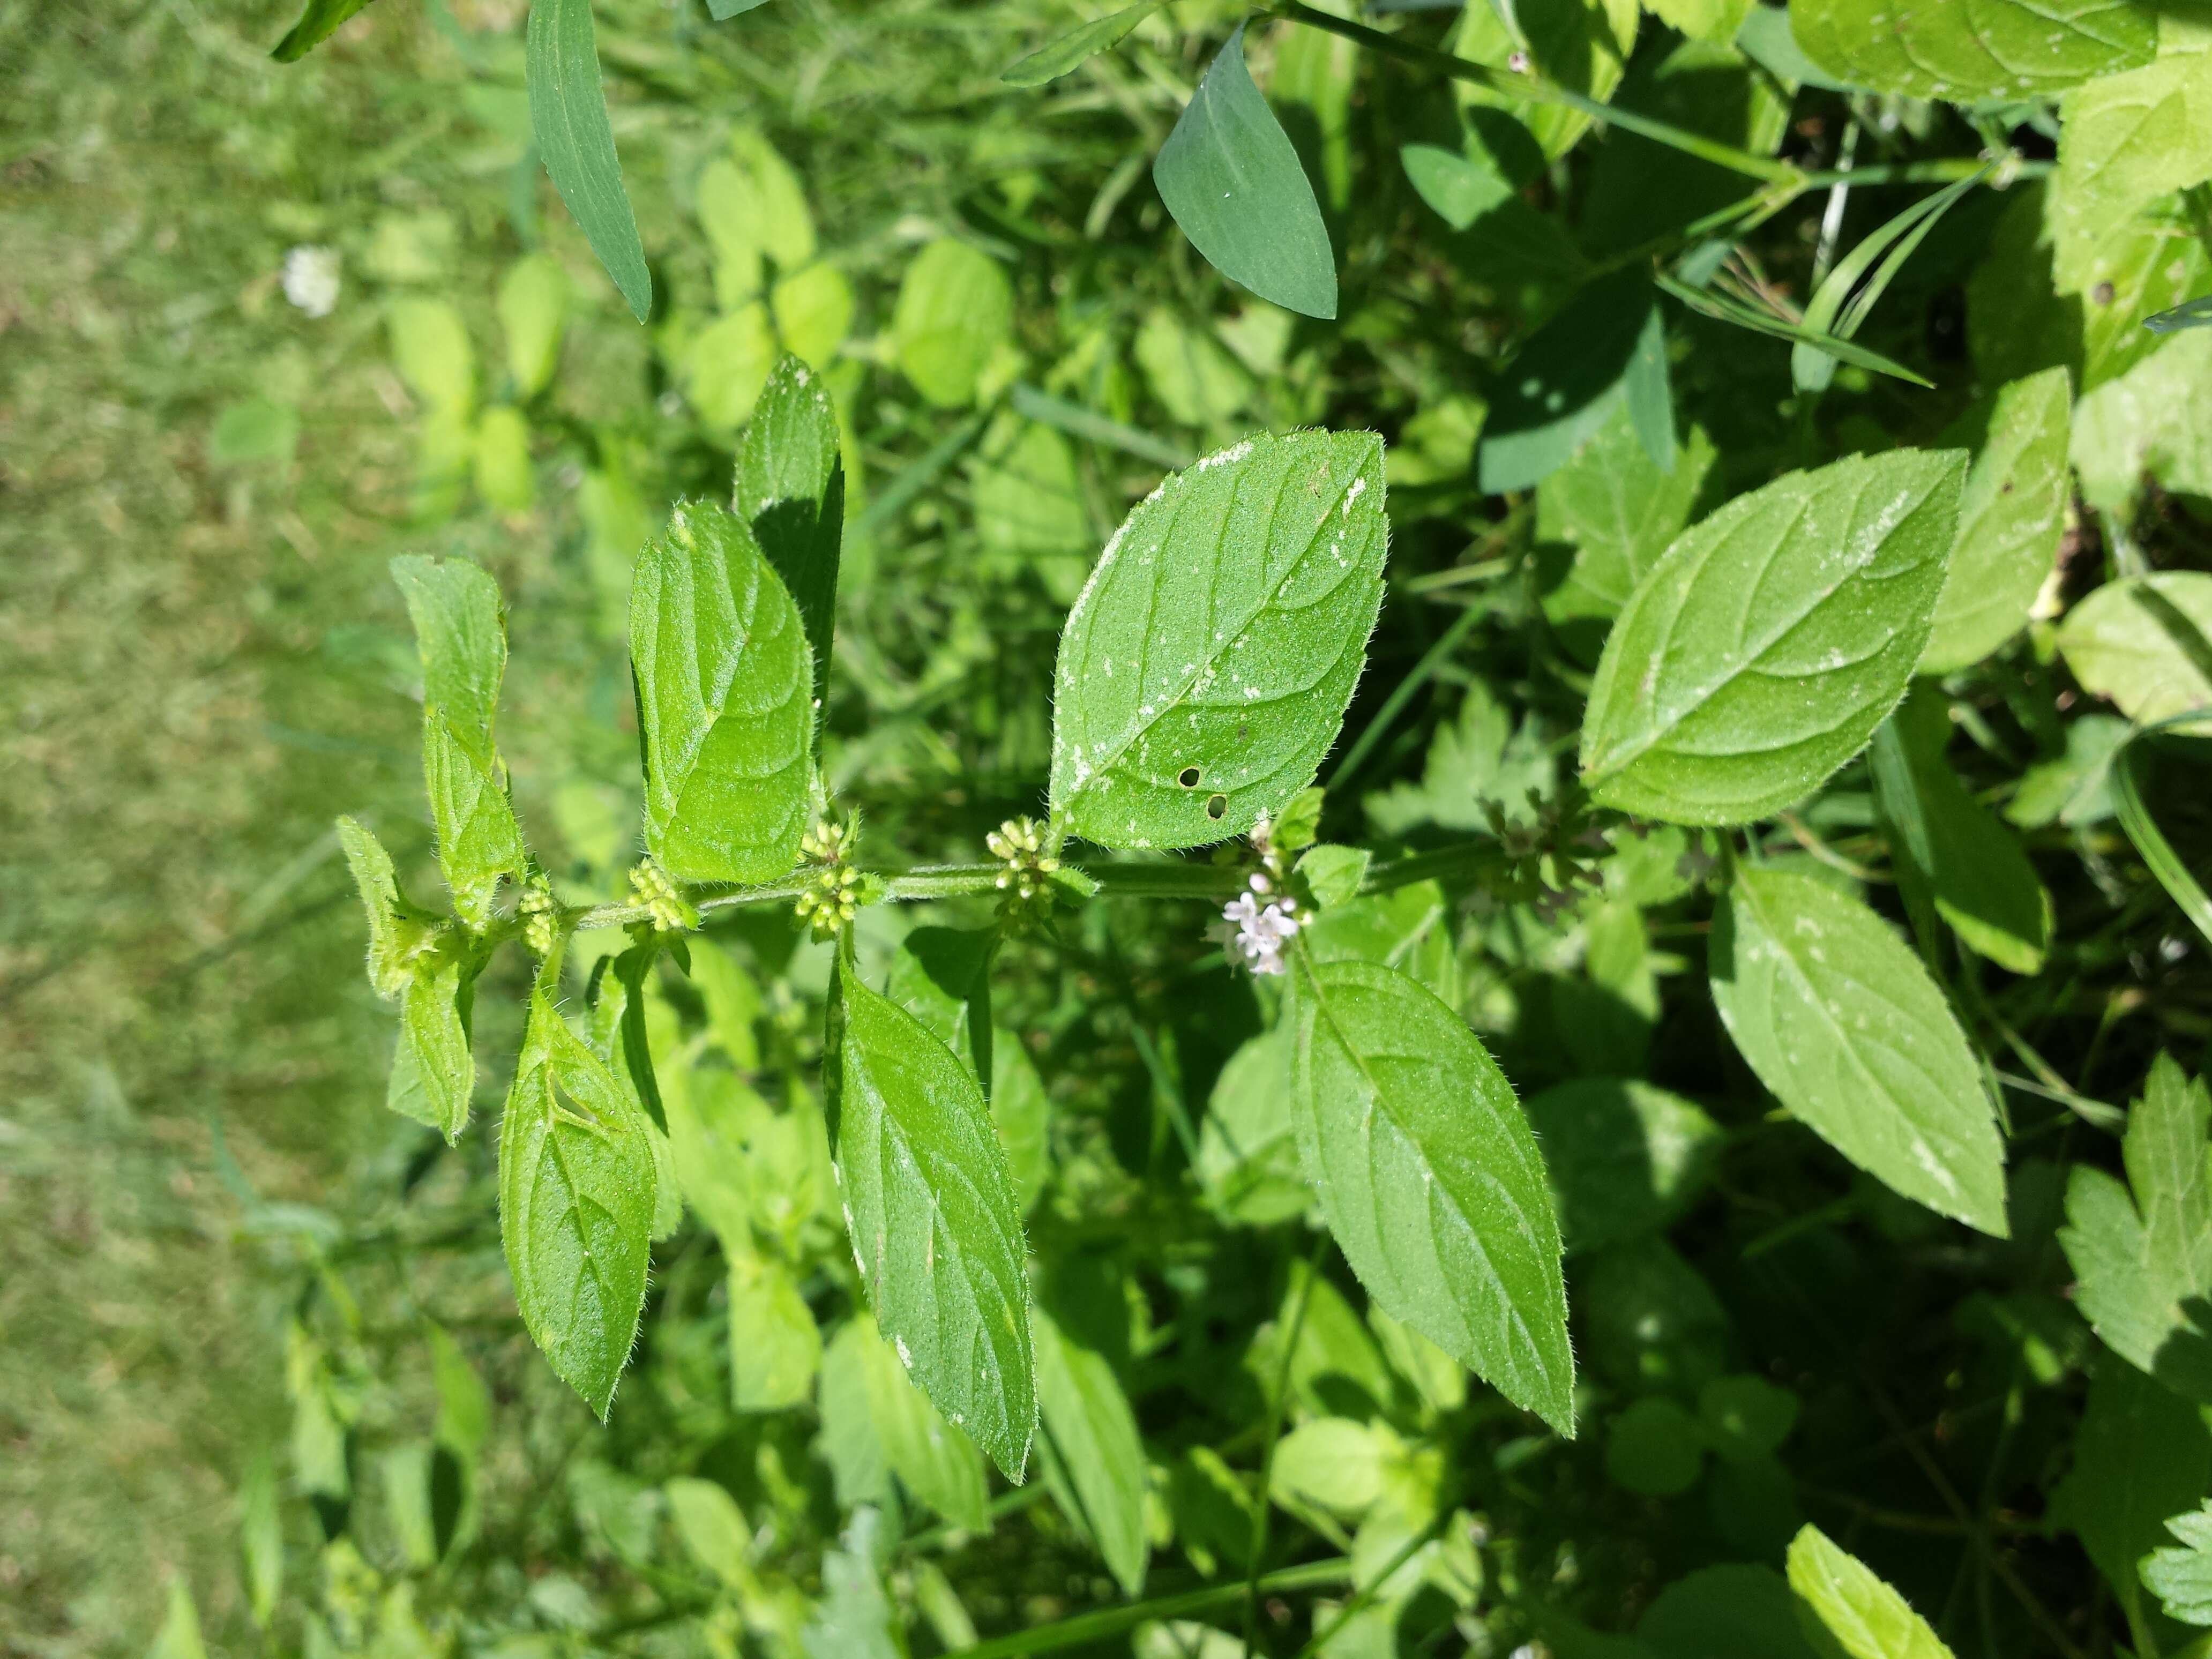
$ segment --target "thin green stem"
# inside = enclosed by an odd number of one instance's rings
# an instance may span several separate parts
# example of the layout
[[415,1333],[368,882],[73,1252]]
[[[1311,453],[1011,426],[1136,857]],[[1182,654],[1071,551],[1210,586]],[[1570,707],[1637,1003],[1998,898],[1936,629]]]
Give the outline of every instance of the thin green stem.
[[[1206,1612],[1231,1604],[1248,1593],[1248,1585],[1236,1582],[1108,1608],[984,1642],[958,1651],[951,1659],[1012,1659],[1103,1640],[1146,1622]],[[1258,1592],[1292,1593],[1351,1582],[1352,1564],[1346,1559],[1338,1558],[1284,1569],[1255,1580]]]
[[1364,1584],[1355,1583],[1354,1592],[1336,1612],[1327,1626],[1317,1629],[1294,1659],[1314,1659],[1346,1624],[1380,1595],[1391,1578],[1417,1553],[1442,1534],[1452,1514],[1449,1509],[1443,1509],[1429,1525],[1412,1538]]

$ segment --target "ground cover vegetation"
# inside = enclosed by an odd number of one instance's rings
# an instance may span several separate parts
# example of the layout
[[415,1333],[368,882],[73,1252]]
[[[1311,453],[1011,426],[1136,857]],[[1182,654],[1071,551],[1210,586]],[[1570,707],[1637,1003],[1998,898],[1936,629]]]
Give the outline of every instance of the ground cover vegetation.
[[[215,1184],[258,1352],[229,1358],[283,1420],[215,1432],[222,1549],[171,1559],[158,1650],[1039,1653],[2179,1656],[2212,1644],[2212,1238],[2202,750],[2211,714],[2212,21],[2179,6],[1576,1],[1542,7],[932,6],[309,3],[252,84],[404,99],[386,149],[329,177],[407,182],[379,208],[279,197],[262,210],[287,246],[239,309],[289,307],[289,368],[240,374],[198,428],[234,524],[266,493],[376,492],[334,573],[300,506],[276,522],[329,611],[297,693],[399,710],[422,757],[288,778],[271,824],[355,805],[214,927],[199,955],[282,969],[233,1022],[323,1010],[321,1092],[351,1112],[318,1165],[273,1157],[303,1126],[170,1137]],[[374,471],[315,441],[331,327],[390,406]],[[362,897],[368,973],[332,970],[340,860]],[[29,932],[15,985],[68,979],[60,917]],[[64,1121],[27,1114],[34,1156],[66,1162]]]

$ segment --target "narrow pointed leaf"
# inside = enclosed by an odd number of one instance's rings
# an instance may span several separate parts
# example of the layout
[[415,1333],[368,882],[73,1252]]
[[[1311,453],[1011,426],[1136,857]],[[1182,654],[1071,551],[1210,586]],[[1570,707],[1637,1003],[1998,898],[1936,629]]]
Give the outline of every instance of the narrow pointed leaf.
[[842,1079],[836,1151],[848,1231],[878,1323],[923,1393],[1016,1481],[1023,1477],[1036,1414],[1024,1235],[1012,1180],[975,1078],[913,1017],[862,984],[848,964],[838,974],[843,1015],[837,1065]]
[[[1874,305],[1947,210],[1982,180],[1985,169],[1908,207],[1863,240],[1824,279],[1806,308],[1802,325],[1812,332],[1846,340],[1856,335]],[[1793,380],[1800,391],[1821,391],[1830,384],[1838,359],[1809,342],[1800,342],[1792,351]]]
[[1714,921],[1710,957],[1713,996],[1729,1036],[1759,1078],[1792,1114],[1855,1164],[1908,1198],[1998,1237],[2007,1236],[2002,1146],[1978,1065],[1937,985],[1889,925],[1856,900],[1812,878],[1767,869],[1740,868]]
[[652,283],[632,210],[624,189],[600,74],[590,0],[532,0],[526,33],[526,71],[533,132],[548,173],[638,322],[645,322],[652,305]]
[[2144,319],[2143,326],[2154,333],[2162,335],[2193,328],[2212,327],[2212,295],[2191,300]]
[[1065,1512],[1092,1540],[1127,1596],[1141,1594],[1148,1551],[1146,1525],[1146,1458],[1134,1414],[1110,1364],[1103,1355],[1075,1343],[1041,1309],[1034,1314],[1044,1475]]
[[1756,309],[1721,293],[1691,285],[1663,272],[1653,276],[1656,286],[1699,314],[1772,337],[1815,348],[1832,358],[1932,390],[1934,382],[1889,358],[1856,343]]
[[709,15],[715,21],[724,21],[748,12],[767,3],[767,0],[708,0]]
[[1964,454],[1903,450],[1786,476],[1733,501],[1684,533],[1639,585],[1607,639],[1593,684],[1580,747],[1584,782],[1601,803],[1674,823],[1711,825],[1753,821],[1801,799],[1858,751],[1903,696],[1926,643],[1953,539]]
[[1239,24],[1218,55],[1154,162],[1153,176],[1162,200],[1194,246],[1220,273],[1266,300],[1311,317],[1333,319],[1337,315],[1338,293],[1334,254],[1319,204],[1293,145],[1250,77],[1243,55],[1243,24]]
[[648,848],[671,873],[688,880],[754,883],[777,879],[794,867],[808,810],[813,672],[798,609],[743,520],[712,503],[690,502],[673,510],[666,535],[648,544],[639,557],[632,592],[630,639],[646,780],[646,830]]
[[1118,44],[1149,15],[1161,9],[1167,0],[1141,0],[1083,25],[1014,63],[1001,76],[1002,82],[1018,87],[1036,87],[1068,74],[1090,58]]
[[1395,969],[1354,960],[1300,961],[1294,1105],[1301,1158],[1340,1247],[1376,1304],[1566,1436],[1573,1436],[1572,1361],[1566,1329],[1561,1243],[1547,1178],[1534,1139],[1510,1085],[1462,1019],[1432,994]]
[[398,998],[410,984],[412,962],[432,939],[433,919],[408,902],[400,890],[391,857],[374,832],[349,816],[336,821],[340,842],[363,903],[370,933],[367,965],[369,981],[381,998]]
[[778,363],[757,404],[739,454],[736,471],[735,507],[793,599],[803,623],[813,659],[815,698],[824,699],[833,638],[843,524],[845,484],[836,411],[817,372],[788,355]]
[[372,0],[308,0],[301,16],[272,51],[270,56],[276,61],[289,63],[299,60],[370,3]]
[[1280,439],[1261,434],[1168,478],[1112,538],[1070,615],[1060,644],[1050,796],[1054,816],[1070,832],[1112,848],[1193,847],[1245,833],[1309,784],[1339,732],[1379,606],[1387,540],[1382,443],[1372,434],[1304,431]]

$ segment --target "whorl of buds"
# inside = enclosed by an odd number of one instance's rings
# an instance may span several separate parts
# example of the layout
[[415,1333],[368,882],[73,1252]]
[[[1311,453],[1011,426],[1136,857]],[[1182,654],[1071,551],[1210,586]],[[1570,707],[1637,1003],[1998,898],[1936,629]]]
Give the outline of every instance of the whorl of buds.
[[541,960],[551,955],[557,938],[559,907],[549,884],[542,875],[534,877],[522,890],[517,906],[522,922],[522,937],[526,947]]
[[652,926],[658,931],[675,933],[696,929],[701,924],[698,913],[684,896],[675,882],[654,860],[648,857],[630,871],[630,884],[635,902],[645,908]]
[[858,914],[861,875],[846,862],[853,841],[849,826],[823,818],[811,824],[801,838],[801,853],[817,866],[801,877],[805,884],[795,902],[795,911],[817,941],[825,941],[835,937]]

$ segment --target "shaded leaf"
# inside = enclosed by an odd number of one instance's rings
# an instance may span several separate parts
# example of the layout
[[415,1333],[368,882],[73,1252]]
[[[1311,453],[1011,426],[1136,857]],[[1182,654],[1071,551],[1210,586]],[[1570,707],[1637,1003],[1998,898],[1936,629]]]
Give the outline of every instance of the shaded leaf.
[[792,1270],[778,1259],[749,1249],[729,1252],[727,1288],[732,1406],[740,1412],[770,1412],[804,1404],[811,1398],[823,1351],[816,1318],[801,1295]]
[[2159,1598],[2166,1613],[2178,1621],[2197,1626],[2212,1626],[2212,1500],[2199,1510],[2167,1518],[2165,1528],[2179,1542],[2179,1547],[2168,1546],[2152,1552],[2140,1562],[2139,1573],[2142,1584]]
[[1797,1602],[1784,1577],[1766,1566],[1732,1564],[1705,1567],[1691,1572],[1665,1587],[1637,1623],[1637,1635],[1661,1659],[1818,1659],[1798,1625]]
[[2074,1446],[2072,1468],[2051,1495],[2050,1514],[2057,1525],[2073,1530],[2124,1608],[2138,1608],[2142,1598],[2138,1564],[2166,1540],[2165,1519],[2193,1509],[2212,1486],[2212,1438],[2201,1408],[2134,1367],[2105,1355],[2094,1366]]
[[[1478,452],[1479,486],[1488,494],[1531,488],[1565,464],[1613,412],[1617,403],[1629,403],[1632,428],[1643,433],[1636,405],[1652,402],[1651,380],[1664,386],[1664,328],[1650,279],[1640,271],[1629,270],[1586,285],[1526,342],[1504,368],[1492,398]],[[1671,470],[1671,455],[1661,468]]]
[[858,1364],[874,1435],[888,1467],[912,1494],[955,1525],[980,1531],[989,1526],[984,1460],[968,1435],[945,1419],[914,1382],[910,1372],[866,1312],[857,1314],[851,1328],[857,1332],[852,1358]]
[[1704,1110],[1683,1097],[1639,1080],[1589,1077],[1546,1090],[1526,1102],[1527,1115],[1544,1154],[1558,1199],[1561,1230],[1569,1249],[1591,1249],[1665,1226],[1685,1210],[1701,1188],[1721,1147],[1722,1130]]
[[817,698],[823,695],[832,645],[843,526],[845,483],[835,410],[815,370],[790,356],[779,362],[757,404],[737,461],[735,509],[786,586],[803,622],[813,659]]
[[1134,1415],[1110,1363],[1103,1355],[1075,1343],[1041,1308],[1034,1316],[1043,1475],[1066,1516],[1091,1539],[1126,1595],[1133,1597],[1141,1593],[1148,1551],[1146,1522],[1147,1462]]

